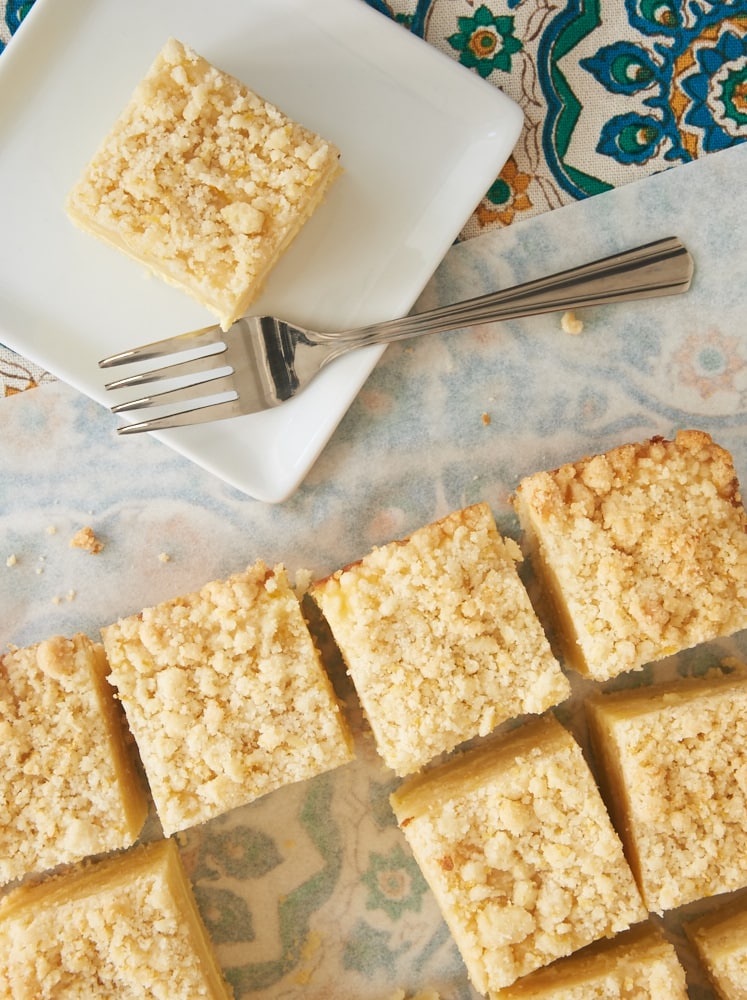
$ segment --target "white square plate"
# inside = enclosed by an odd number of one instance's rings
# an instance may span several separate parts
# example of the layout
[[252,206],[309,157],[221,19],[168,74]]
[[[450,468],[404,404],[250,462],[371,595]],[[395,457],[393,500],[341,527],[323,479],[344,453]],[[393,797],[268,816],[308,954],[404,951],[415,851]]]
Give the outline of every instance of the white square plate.
[[[212,323],[215,318],[178,291],[146,275],[139,265],[72,226],[62,209],[64,198],[168,37],[175,36],[341,148],[344,174],[276,268],[254,310],[332,331],[406,314],[510,153],[523,123],[519,108],[499,91],[358,0],[217,0],[208,7],[200,0],[65,0],[39,0],[0,61],[0,92],[6,97],[0,112],[0,184],[5,192],[3,234],[6,251],[0,278],[0,340],[102,404],[110,406],[97,360],[122,349]],[[298,487],[380,356],[382,348],[370,348],[336,362],[300,397],[271,412],[161,433],[161,440],[243,492],[263,501],[280,502]]]

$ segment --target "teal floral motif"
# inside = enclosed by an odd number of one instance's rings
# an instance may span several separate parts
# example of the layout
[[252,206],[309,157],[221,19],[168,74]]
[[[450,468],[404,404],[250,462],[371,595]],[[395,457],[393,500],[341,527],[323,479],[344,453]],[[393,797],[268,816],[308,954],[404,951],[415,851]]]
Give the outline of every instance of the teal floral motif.
[[205,850],[193,875],[194,880],[215,879],[220,872],[237,879],[259,878],[281,863],[282,859],[274,841],[262,832],[247,826],[238,826],[232,829],[212,835],[209,839]]
[[245,901],[239,896],[228,890],[199,885],[194,888],[195,897],[203,919],[213,941],[217,943],[248,941],[254,941],[255,935],[251,913]]
[[690,24],[684,24],[682,11],[665,0],[627,0],[630,22],[646,37],[658,38],[650,52],[644,45],[624,40],[602,48],[593,56],[579,61],[610,93],[638,96],[649,110],[646,114],[637,109],[612,116],[603,126],[596,150],[625,164],[642,164],[662,152],[664,159],[684,163],[698,155],[699,149],[707,153],[727,148],[747,138],[747,20],[745,3],[736,3],[732,20],[716,21],[712,12],[692,7],[689,14]]
[[394,920],[399,919],[406,910],[420,911],[422,898],[427,889],[426,884],[414,859],[403,850],[399,844],[387,854],[372,853],[369,858],[369,868],[362,876],[361,880],[368,888],[367,910],[380,909],[384,911]]
[[368,975],[379,969],[392,969],[400,953],[404,949],[394,950],[389,947],[389,934],[375,929],[365,922],[359,920],[353,928],[344,950],[343,963],[345,968],[358,971],[364,975]]
[[514,17],[507,15],[496,15],[484,4],[477,8],[472,17],[458,17],[457,22],[459,30],[447,39],[452,48],[459,52],[459,61],[465,66],[476,71],[481,77],[486,78],[496,71],[510,72],[512,64],[512,56],[523,48],[522,42],[514,35]]
[[601,152],[614,157],[620,162],[626,164],[647,162],[657,151],[664,135],[664,131],[661,122],[653,116],[645,116],[631,113],[612,117],[602,128],[597,148]]
[[682,81],[682,88],[693,102],[685,115],[685,122],[701,130],[704,135],[703,145],[707,153],[734,145],[735,140],[747,138],[747,34],[740,37],[735,31],[724,30],[713,45],[703,45],[696,51],[697,71],[691,73]]
[[639,46],[629,42],[619,42],[602,48],[593,56],[582,63],[611,93],[634,94],[652,86],[658,74],[658,66],[647,52]]

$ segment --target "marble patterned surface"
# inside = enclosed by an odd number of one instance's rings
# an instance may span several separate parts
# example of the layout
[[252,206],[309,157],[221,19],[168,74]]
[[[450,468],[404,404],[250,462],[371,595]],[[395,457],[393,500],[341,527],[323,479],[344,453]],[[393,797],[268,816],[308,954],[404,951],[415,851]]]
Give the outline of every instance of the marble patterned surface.
[[[322,575],[384,543],[473,500],[490,501],[503,532],[518,536],[508,497],[522,475],[596,450],[689,426],[703,428],[733,452],[742,483],[747,483],[747,341],[744,336],[744,295],[747,261],[741,222],[747,210],[747,145],[456,246],[451,250],[422,297],[424,307],[476,294],[660,236],[679,234],[691,248],[697,266],[693,290],[685,297],[582,311],[583,333],[565,334],[558,315],[483,327],[390,347],[299,492],[283,505],[267,506],[244,497],[149,438],[117,439],[114,417],[60,382],[3,399],[0,463],[0,643],[20,645],[79,630],[95,636],[102,625],[261,559]],[[436,986],[446,1000],[474,998],[451,939],[393,820],[387,798],[394,779],[377,758],[355,700],[338,665],[335,677],[357,734],[358,761],[325,777],[283,790],[186,835],[182,847],[200,905],[237,996],[255,1000],[386,999],[394,989]],[[662,664],[662,671],[698,672],[727,652],[747,658],[747,636],[741,635]],[[72,535],[89,524],[105,545],[99,556],[69,546]],[[694,968],[692,998],[710,996]],[[674,916],[669,927],[689,962]],[[717,187],[723,195],[716,203],[705,195]]]

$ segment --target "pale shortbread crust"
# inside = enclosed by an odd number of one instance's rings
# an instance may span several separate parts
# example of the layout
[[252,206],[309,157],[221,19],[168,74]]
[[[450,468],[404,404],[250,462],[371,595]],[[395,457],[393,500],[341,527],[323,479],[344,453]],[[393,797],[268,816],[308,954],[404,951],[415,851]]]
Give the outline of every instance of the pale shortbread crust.
[[115,997],[148,997],[160,1000],[227,1000],[233,995],[224,980],[201,919],[175,843],[171,841],[158,841],[93,864],[86,864],[35,885],[22,885],[0,904],[0,995],[17,1000],[110,1000]]
[[747,898],[741,897],[737,901],[722,905],[712,912],[700,918],[685,923],[685,930],[705,967],[712,982],[722,1000],[747,1000]]
[[518,981],[512,986],[491,994],[491,1000],[645,1000],[688,1000],[686,976],[673,945],[648,922],[639,924],[610,940],[599,941]]
[[662,912],[698,899],[747,886],[747,668],[732,675],[677,680],[669,684],[593,696],[585,703],[591,737],[608,800],[646,904],[651,912]]

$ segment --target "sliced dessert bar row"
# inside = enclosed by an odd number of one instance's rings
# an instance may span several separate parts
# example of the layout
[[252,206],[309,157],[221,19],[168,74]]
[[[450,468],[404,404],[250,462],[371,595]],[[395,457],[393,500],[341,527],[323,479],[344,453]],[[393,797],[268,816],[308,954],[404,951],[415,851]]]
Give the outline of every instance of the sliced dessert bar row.
[[249,802],[285,784],[314,776],[353,759],[352,738],[284,569],[259,562],[247,570],[103,628],[103,645],[79,634],[72,639],[58,637],[24,649],[16,649],[0,658],[0,727],[6,760],[0,777],[3,819],[0,829],[0,885],[67,863],[134,844],[150,808],[145,785],[138,773],[133,735],[163,830],[167,836]]

